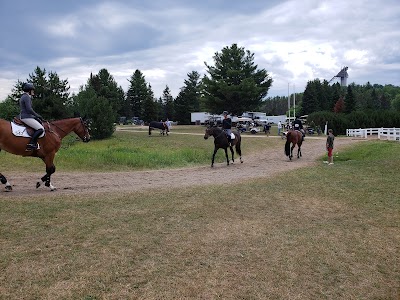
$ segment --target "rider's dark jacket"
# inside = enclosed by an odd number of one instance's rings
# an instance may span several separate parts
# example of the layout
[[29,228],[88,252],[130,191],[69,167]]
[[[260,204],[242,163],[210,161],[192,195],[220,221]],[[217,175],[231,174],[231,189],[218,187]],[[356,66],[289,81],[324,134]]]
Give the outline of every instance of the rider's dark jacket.
[[40,117],[40,115],[35,112],[32,107],[32,103],[31,98],[28,94],[25,93],[21,96],[20,101],[20,112],[21,110],[20,117],[21,119],[30,118]]
[[301,120],[297,119],[293,122],[293,126],[295,130],[299,130],[304,128],[303,127]]
[[232,123],[231,118],[225,118],[227,119],[223,119],[222,124],[222,128],[225,129],[231,129],[232,125]]

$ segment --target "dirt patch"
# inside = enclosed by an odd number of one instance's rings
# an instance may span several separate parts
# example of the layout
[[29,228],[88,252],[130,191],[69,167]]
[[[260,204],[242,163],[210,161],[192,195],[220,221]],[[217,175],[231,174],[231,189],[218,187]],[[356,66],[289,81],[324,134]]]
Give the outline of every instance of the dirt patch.
[[[242,165],[237,157],[234,163],[228,166],[224,163],[216,163],[212,169],[209,165],[200,167],[144,171],[95,173],[89,172],[67,172],[57,171],[52,177],[52,184],[58,188],[55,192],[50,192],[49,188],[43,186],[37,189],[35,187],[36,183],[43,174],[33,173],[20,174],[15,172],[7,173],[7,177],[13,186],[13,191],[9,193],[2,192],[2,197],[9,195],[14,197],[18,195],[43,196],[55,193],[62,194],[86,194],[116,192],[130,192],[147,189],[173,188],[202,185],[232,183],[246,179],[270,177],[280,173],[320,163],[317,159],[324,154],[326,138],[322,137],[308,137],[302,147],[303,156],[298,160],[295,156],[291,162],[283,153],[285,140],[278,139],[282,146],[274,149],[266,149],[256,155],[248,156],[244,153]],[[344,147],[361,141],[359,139],[343,138],[335,138],[335,153]],[[210,158],[212,153],[210,148]]]

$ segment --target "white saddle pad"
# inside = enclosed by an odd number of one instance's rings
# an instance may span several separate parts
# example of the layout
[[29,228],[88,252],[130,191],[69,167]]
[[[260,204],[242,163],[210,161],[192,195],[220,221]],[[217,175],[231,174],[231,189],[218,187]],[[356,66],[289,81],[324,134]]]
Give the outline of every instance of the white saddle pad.
[[[16,124],[13,122],[11,122],[12,132],[15,136],[22,137],[26,137],[30,138],[30,135],[28,134],[25,126],[23,126]],[[38,137],[41,138],[46,134],[44,132]]]
[[234,133],[230,133],[231,139],[234,140],[235,138],[235,137]]

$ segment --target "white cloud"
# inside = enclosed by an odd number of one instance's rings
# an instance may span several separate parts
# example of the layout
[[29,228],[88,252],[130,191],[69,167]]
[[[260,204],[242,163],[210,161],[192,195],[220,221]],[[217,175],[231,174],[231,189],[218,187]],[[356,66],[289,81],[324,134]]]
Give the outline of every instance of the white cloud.
[[[258,66],[267,70],[274,80],[269,95],[286,95],[288,83],[296,85],[296,91],[302,91],[309,80],[317,78],[330,80],[346,64],[349,68],[349,81],[364,84],[366,79],[371,82],[399,84],[400,38],[400,6],[397,1],[389,0],[378,2],[362,0],[348,1],[321,1],[313,0],[276,2],[276,5],[260,1],[250,3],[258,8],[253,11],[233,10],[234,4],[229,1],[208,4],[203,7],[201,3],[185,4],[173,0],[166,3],[162,1],[147,2],[118,0],[111,2],[100,1],[89,6],[82,3],[74,9],[74,3],[69,3],[65,13],[55,9],[52,14],[40,17],[49,21],[42,26],[42,32],[38,32],[40,51],[32,51],[37,45],[29,47],[16,47],[7,42],[0,50],[0,83],[0,100],[6,97],[8,89],[19,79],[23,80],[38,66],[57,72],[61,78],[68,78],[72,90],[78,91],[79,86],[85,84],[91,72],[96,73],[105,67],[123,88],[127,90],[128,80],[136,69],[140,69],[153,88],[156,97],[161,96],[163,89],[168,85],[173,96],[177,95],[188,73],[194,70],[202,74],[206,69],[204,62],[212,65],[215,52],[220,52],[223,47],[236,43],[240,46],[255,53],[255,61]],[[20,35],[17,22],[13,35],[6,36],[6,41]],[[0,24],[5,29],[4,18],[0,19]],[[228,7],[221,7],[223,3]]]
[[49,32],[52,35],[63,38],[68,37],[74,37],[77,35],[77,31],[78,31],[81,23],[78,18],[77,18],[73,16],[66,16],[68,17],[62,19],[57,22],[49,22],[49,24],[44,24],[44,30]]

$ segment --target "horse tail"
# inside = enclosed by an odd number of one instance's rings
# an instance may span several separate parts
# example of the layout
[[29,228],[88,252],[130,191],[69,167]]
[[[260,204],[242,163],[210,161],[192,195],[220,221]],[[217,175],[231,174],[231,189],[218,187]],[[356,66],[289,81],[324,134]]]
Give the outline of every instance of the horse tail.
[[287,135],[287,140],[285,144],[285,152],[286,156],[290,156],[290,145],[291,143],[289,139],[291,135],[291,132],[288,132]]
[[237,141],[235,145],[235,149],[237,154],[241,156],[241,137],[240,132],[236,132],[238,133],[236,134],[235,135],[237,139]]

